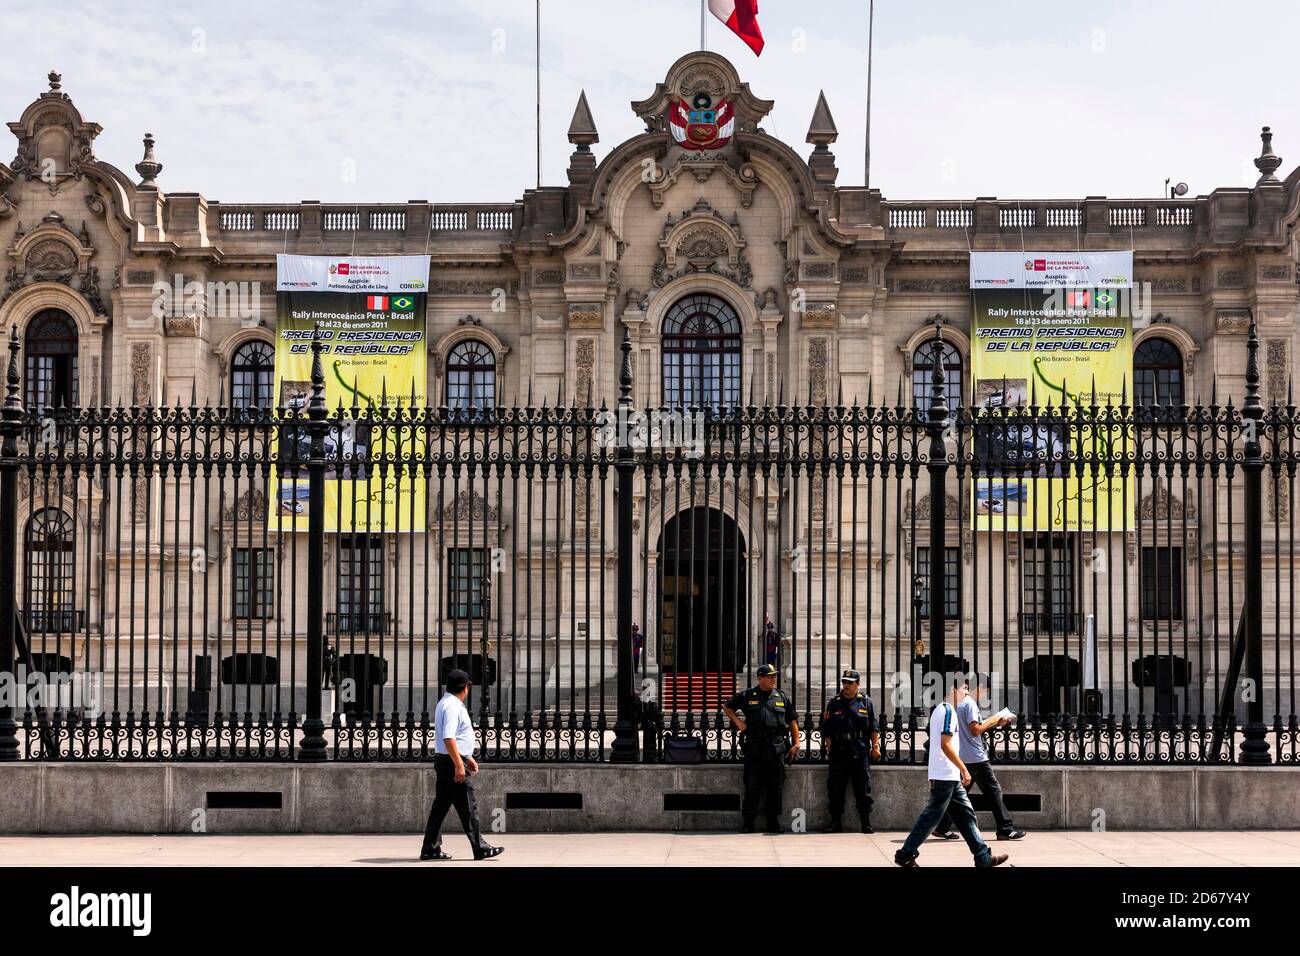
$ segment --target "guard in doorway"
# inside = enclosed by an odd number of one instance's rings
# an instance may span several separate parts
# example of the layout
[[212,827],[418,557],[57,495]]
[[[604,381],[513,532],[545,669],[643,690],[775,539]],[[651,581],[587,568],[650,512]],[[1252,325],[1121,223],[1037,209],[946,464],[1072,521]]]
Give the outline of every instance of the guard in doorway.
[[760,796],[765,799],[767,823],[765,833],[781,834],[782,789],[785,763],[795,758],[801,744],[794,703],[787,694],[776,688],[777,668],[766,663],[757,669],[757,685],[735,695],[723,705],[724,713],[742,734],[744,762],[743,832],[753,832]]

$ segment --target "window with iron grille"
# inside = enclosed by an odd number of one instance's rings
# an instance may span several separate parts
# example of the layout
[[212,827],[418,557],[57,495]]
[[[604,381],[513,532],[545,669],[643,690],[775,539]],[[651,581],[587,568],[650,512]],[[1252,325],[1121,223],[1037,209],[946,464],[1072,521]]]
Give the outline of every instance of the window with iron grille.
[[664,320],[662,334],[663,402],[669,408],[707,407],[717,409],[733,409],[741,403],[741,323],[733,309],[722,299],[710,295],[696,294],[684,297],[670,308]]
[[28,324],[25,339],[26,371],[26,402],[29,409],[72,407],[78,405],[78,334],[75,322],[67,313],[57,309],[47,309],[37,314]]
[[485,343],[472,339],[459,342],[452,349],[446,362],[446,404],[451,411],[464,415],[489,412],[496,405],[496,370],[494,353]]
[[1075,612],[1074,542],[1071,538],[1060,536],[1041,536],[1027,541],[1022,566],[1022,630],[1028,632],[1051,633],[1077,633],[1078,627]]
[[480,548],[453,548],[448,551],[448,617],[457,620],[472,620],[487,617],[484,605],[484,586],[487,574],[489,550]]
[[268,548],[235,548],[233,552],[234,566],[234,616],[238,619],[266,619],[273,617],[275,564],[273,550]]
[[1134,403],[1136,407],[1165,406],[1181,406],[1184,400],[1183,358],[1177,347],[1167,339],[1154,337],[1143,340],[1134,350]]
[[[954,620],[960,617],[960,570],[959,549],[955,547],[944,547],[944,570],[943,593],[944,615],[945,620]],[[930,547],[921,547],[916,549],[915,574],[921,578],[921,595],[922,603],[919,616],[924,619],[928,619],[930,615]]]
[[1153,547],[1142,547],[1141,562],[1141,613],[1144,620],[1177,622],[1183,620],[1183,580],[1182,576],[1183,552],[1181,547]]
[[337,602],[337,629],[340,633],[357,632],[383,632],[385,628],[384,617],[384,561],[383,540],[381,536],[349,534],[339,537],[339,580]]
[[[934,360],[934,340],[928,340],[917,347],[913,354],[912,393],[914,408],[929,409],[932,399]],[[942,368],[945,386],[945,403],[950,412],[963,405],[963,367],[961,354],[953,344],[945,340],[942,344]]]
[[231,405],[238,409],[268,409],[273,406],[274,352],[271,345],[261,340],[253,340],[244,343],[235,351],[231,361]]
[[25,601],[28,629],[33,633],[69,632],[75,630],[75,589],[74,572],[75,550],[75,526],[73,520],[66,512],[56,508],[45,508],[35,512],[27,522],[24,538],[26,565],[26,588]]

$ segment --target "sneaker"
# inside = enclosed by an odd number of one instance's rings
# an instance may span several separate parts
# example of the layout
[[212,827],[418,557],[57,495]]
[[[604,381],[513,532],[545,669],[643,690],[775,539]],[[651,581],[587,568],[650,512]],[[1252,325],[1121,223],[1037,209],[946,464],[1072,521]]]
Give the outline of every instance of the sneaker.
[[1006,854],[1001,854],[997,855],[992,855],[986,864],[976,864],[978,868],[990,868],[999,866],[1007,862],[1010,857]]
[[422,861],[439,861],[452,859],[451,855],[446,853],[439,849],[426,849],[421,851],[419,858]]
[[505,852],[503,847],[483,845],[480,850],[475,852],[474,859],[478,861],[494,858]]
[[933,837],[939,839],[949,841],[960,839],[959,834],[952,830],[944,831],[935,830],[932,834]]
[[896,854],[894,860],[897,865],[904,868],[919,868],[916,856],[904,857]]
[[1026,832],[1018,829],[1013,829],[1009,831],[997,833],[997,840],[1018,840],[1022,839],[1026,836]]
[[841,822],[837,820],[834,820],[823,827],[821,832],[829,834],[842,832],[842,826]]

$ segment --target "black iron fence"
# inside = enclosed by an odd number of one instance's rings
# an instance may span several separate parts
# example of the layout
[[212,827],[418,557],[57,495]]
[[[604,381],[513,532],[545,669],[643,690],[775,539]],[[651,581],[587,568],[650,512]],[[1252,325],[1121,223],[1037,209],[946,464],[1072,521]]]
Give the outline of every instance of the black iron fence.
[[820,761],[819,713],[846,668],[857,669],[881,716],[883,760],[906,764],[924,759],[926,712],[956,675],[977,676],[985,705],[1018,718],[994,734],[994,760],[1028,762],[1295,763],[1297,750],[1295,639],[1295,406],[1260,403],[1257,337],[1250,331],[1245,401],[1141,408],[1076,392],[1060,402],[948,409],[941,376],[924,408],[876,399],[834,404],[818,393],[731,408],[632,410],[630,344],[625,340],[615,408],[552,404],[460,411],[399,401],[326,409],[318,349],[310,398],[300,409],[210,407],[23,409],[13,340],[0,430],[0,668],[9,678],[0,710],[0,759],[430,759],[441,678],[452,666],[469,670],[484,757],[490,760],[661,760],[667,736],[696,737],[706,760],[738,760],[738,740],[719,709],[766,662],[777,664],[807,740],[799,760]]

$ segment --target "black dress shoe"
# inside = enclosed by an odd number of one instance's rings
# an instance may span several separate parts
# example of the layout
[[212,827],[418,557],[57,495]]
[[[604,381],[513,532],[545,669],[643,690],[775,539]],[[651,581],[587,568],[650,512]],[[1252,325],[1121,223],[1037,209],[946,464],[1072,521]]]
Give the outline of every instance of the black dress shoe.
[[439,850],[423,850],[418,858],[422,861],[435,861],[448,860],[452,859],[451,855]]
[[832,821],[822,828],[822,833],[837,833],[842,832],[842,825],[840,821],[836,820],[837,821]]
[[494,858],[504,853],[504,847],[491,846],[483,845],[479,850],[474,853],[474,859],[477,861]]
[[752,821],[746,821],[742,824],[741,833],[753,833],[755,828]]
[[874,834],[875,832],[874,828],[869,821],[863,820],[861,826],[861,832],[864,834]]
[[919,866],[915,856],[907,857],[902,857],[896,854],[894,861],[898,866],[906,868],[918,868]]

